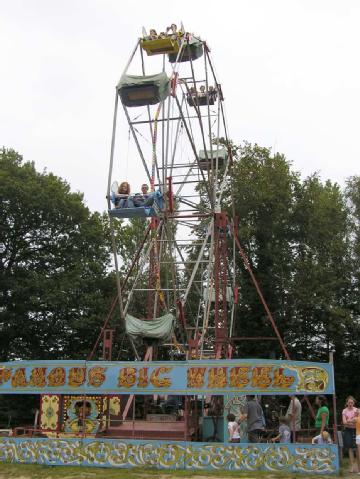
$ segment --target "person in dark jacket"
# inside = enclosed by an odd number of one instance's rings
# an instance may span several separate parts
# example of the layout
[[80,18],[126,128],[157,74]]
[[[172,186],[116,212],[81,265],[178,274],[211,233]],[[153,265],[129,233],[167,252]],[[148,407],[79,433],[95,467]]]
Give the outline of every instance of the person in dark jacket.
[[245,413],[240,417],[240,421],[244,421],[246,419],[247,423],[248,441],[250,443],[256,443],[261,442],[261,438],[265,429],[264,424],[264,416],[262,408],[260,404],[254,395],[247,395],[247,401]]

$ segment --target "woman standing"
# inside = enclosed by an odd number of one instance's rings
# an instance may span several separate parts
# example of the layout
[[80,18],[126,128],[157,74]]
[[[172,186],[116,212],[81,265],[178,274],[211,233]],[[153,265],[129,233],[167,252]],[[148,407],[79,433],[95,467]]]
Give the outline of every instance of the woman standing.
[[325,396],[317,396],[315,400],[315,403],[318,407],[317,413],[315,419],[315,427],[320,430],[319,434],[323,434],[321,433],[328,427],[329,421],[329,410],[327,404],[327,400]]
[[348,396],[346,400],[345,407],[342,412],[342,421],[344,428],[343,438],[344,444],[344,449],[348,449],[349,453],[350,472],[354,472],[354,448],[356,451],[356,428],[355,423],[357,412],[357,408],[355,408],[355,400],[353,396]]

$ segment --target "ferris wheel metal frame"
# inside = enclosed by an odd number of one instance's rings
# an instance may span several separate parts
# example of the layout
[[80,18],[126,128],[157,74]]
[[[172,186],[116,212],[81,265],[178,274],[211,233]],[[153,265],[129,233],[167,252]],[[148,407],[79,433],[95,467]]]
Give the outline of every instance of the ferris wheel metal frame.
[[[154,295],[153,302],[148,300],[148,309],[152,308],[154,314],[148,314],[148,319],[156,317],[160,309],[162,293],[169,295],[169,289],[177,290],[169,302],[177,309],[177,318],[186,339],[182,346],[190,357],[203,357],[206,335],[211,329],[215,329],[215,356],[219,357],[229,337],[228,324],[233,324],[234,304],[231,309],[231,320],[227,321],[228,299],[228,290],[235,287],[234,281],[228,282],[229,272],[225,218],[221,212],[221,203],[227,176],[232,164],[231,151],[228,147],[225,165],[220,164],[219,151],[224,149],[216,139],[224,138],[223,145],[229,144],[221,86],[217,78],[207,43],[197,38],[203,50],[203,59],[196,59],[197,65],[202,61],[202,78],[196,73],[195,60],[189,59],[185,76],[180,74],[185,64],[181,60],[181,54],[186,50],[193,35],[186,33],[181,39],[176,61],[169,66],[169,96],[155,107],[145,105],[147,120],[134,119],[126,105],[122,104],[129,128],[146,176],[153,189],[157,186],[165,199],[165,208],[158,217],[150,219],[150,235],[147,227],[139,257],[134,258],[139,265],[138,274],[124,302],[124,290],[120,282],[119,268],[113,224],[114,218],[110,216],[120,315],[123,320],[128,312],[132,296],[137,289],[145,293],[145,288],[136,288],[145,264],[150,261],[149,275],[156,276],[163,265],[162,256],[167,249],[163,243],[171,243],[166,255],[172,268],[191,271],[186,287],[156,288],[147,288],[147,296]],[[120,94],[116,88],[107,197],[110,212],[111,185],[112,181]],[[187,324],[186,315],[187,301],[194,285],[199,295],[198,315],[193,326]],[[142,40],[138,39],[121,77],[127,74],[134,60],[136,53],[140,53],[141,73],[146,78],[146,65],[144,51],[141,47]],[[191,157],[185,163],[178,159],[178,139],[181,132],[185,133]],[[145,125],[149,128],[148,133],[153,145],[151,169],[142,144],[144,135],[138,128]],[[204,231],[189,243],[184,237],[176,238],[173,232],[182,227],[181,235],[185,237],[184,229],[194,230],[201,222],[205,222]],[[207,263],[207,281],[198,278],[199,272]],[[198,249],[195,259],[183,250],[191,248]],[[200,183],[205,194],[206,204],[202,200],[198,191]],[[212,302],[215,306],[215,317],[212,325],[211,319]],[[171,136],[170,125],[175,123],[175,139]],[[184,190],[192,185],[192,195],[185,195]],[[200,82],[205,88],[205,92],[199,93],[197,87]],[[166,54],[162,54],[163,60],[162,72],[166,70],[165,58]],[[216,102],[210,97],[215,89],[217,95]],[[152,236],[154,240],[146,246],[146,240]],[[202,308],[202,319],[198,317]],[[202,148],[203,159],[199,157]],[[204,299],[204,291],[209,292]],[[158,135],[161,141],[159,149]]]
[[[105,340],[111,318],[118,305],[121,321],[124,325],[135,294],[147,295],[147,321],[156,318],[162,309],[176,311],[176,328],[181,340],[173,334],[170,342],[162,345],[174,349],[186,359],[232,358],[235,342],[256,340],[273,340],[278,342],[284,357],[291,359],[287,348],[268,306],[238,236],[239,222],[236,218],[230,177],[233,160],[232,144],[228,135],[222,87],[218,80],[207,42],[185,31],[182,25],[182,34],[168,71],[169,87],[165,100],[144,105],[141,114],[133,117],[128,107],[121,102],[119,84],[116,86],[107,192],[107,199],[117,287],[117,294],[95,344],[88,358],[92,358],[103,339],[103,358],[111,359],[111,342]],[[137,156],[152,189],[158,188],[165,202],[162,210],[153,210],[132,262],[121,279],[114,226],[116,219],[111,204],[111,185],[113,180],[119,106],[119,98],[123,108],[129,133],[136,147]],[[234,337],[238,288],[236,284],[236,257],[239,254],[250,276],[274,334],[268,337]],[[139,38],[120,77],[126,76],[138,53],[138,66],[143,78],[147,78],[144,38]],[[165,267],[172,270],[173,283],[171,288],[164,288],[160,269]],[[178,159],[181,133],[185,136],[189,150],[187,161]],[[195,40],[202,47],[203,59],[191,58],[190,43]],[[148,276],[148,287],[135,287],[145,271]],[[161,51],[161,73],[166,71],[166,51]],[[197,294],[197,309],[195,313],[186,309]],[[154,347],[146,348],[144,356],[149,360],[154,358]],[[136,360],[142,359],[133,340],[129,338]],[[225,190],[230,196],[227,211],[222,208]],[[188,65],[188,74],[180,75],[184,63]],[[202,62],[201,77],[194,67]],[[145,152],[144,141],[151,145],[151,152]],[[198,83],[203,83],[202,97],[197,90]],[[182,63],[181,55],[188,51],[187,61]],[[182,235],[174,236],[179,227],[183,228]],[[145,111],[147,119],[138,120]],[[145,126],[149,135],[139,130]],[[185,194],[190,185],[192,194]],[[183,234],[186,228],[192,234]],[[220,154],[225,150],[226,159]]]

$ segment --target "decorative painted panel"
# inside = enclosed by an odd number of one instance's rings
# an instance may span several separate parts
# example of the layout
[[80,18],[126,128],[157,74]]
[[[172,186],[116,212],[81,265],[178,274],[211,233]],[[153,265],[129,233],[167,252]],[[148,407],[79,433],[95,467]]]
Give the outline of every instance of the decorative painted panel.
[[46,430],[56,431],[58,428],[59,417],[60,399],[58,395],[43,395],[41,399],[40,427],[41,429]]
[[66,401],[64,401],[64,409],[67,417],[64,421],[64,432],[77,434],[78,433],[86,432],[86,434],[96,434],[100,424],[97,418],[100,413],[97,403],[103,402],[100,399],[87,397],[85,401],[82,397],[71,397]]
[[337,472],[339,468],[338,451],[336,445],[286,444],[230,444],[179,442],[122,440],[98,439],[86,439],[0,438],[0,462],[33,463],[51,465],[68,465],[129,468],[138,466],[165,469],[183,469],[201,471],[205,470],[254,471],[285,472],[311,474],[332,474]]
[[160,393],[186,395],[201,394],[320,394],[330,394],[334,392],[332,364],[295,361],[243,360],[191,361],[145,362],[97,362],[75,361],[17,361],[0,364],[0,394],[9,393],[104,394],[153,394]]
[[111,415],[117,415],[117,417],[120,413],[121,407],[121,402],[119,397],[113,396],[114,397],[107,398],[103,398],[103,411],[106,412],[109,404],[109,411]]

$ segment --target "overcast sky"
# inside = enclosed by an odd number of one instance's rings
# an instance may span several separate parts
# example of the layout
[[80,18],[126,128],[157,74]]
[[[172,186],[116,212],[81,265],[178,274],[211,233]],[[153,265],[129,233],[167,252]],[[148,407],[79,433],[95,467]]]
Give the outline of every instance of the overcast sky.
[[84,191],[86,204],[93,210],[104,211],[109,158],[114,95],[114,88],[144,26],[162,31],[169,24],[183,22],[186,29],[199,35],[208,42],[225,97],[230,136],[237,143],[246,140],[281,151],[304,176],[319,170],[323,179],[329,178],[342,184],[348,176],[359,174],[360,143],[359,138],[360,94],[360,0],[253,0],[190,2],[124,0],[0,0],[0,145],[18,150],[26,160],[34,161],[38,170],[45,168],[66,179],[74,190]]

